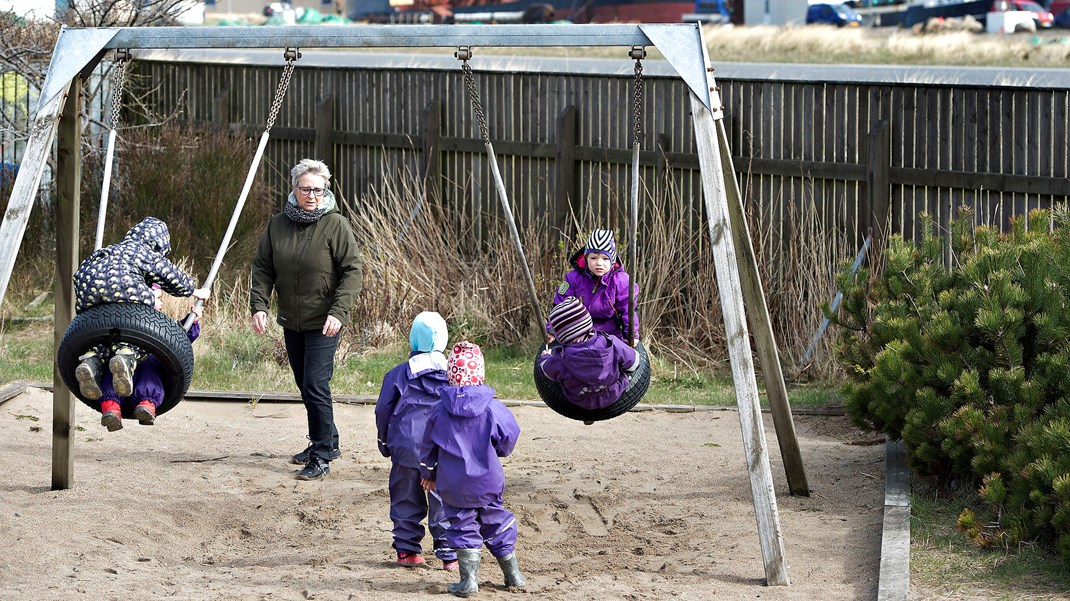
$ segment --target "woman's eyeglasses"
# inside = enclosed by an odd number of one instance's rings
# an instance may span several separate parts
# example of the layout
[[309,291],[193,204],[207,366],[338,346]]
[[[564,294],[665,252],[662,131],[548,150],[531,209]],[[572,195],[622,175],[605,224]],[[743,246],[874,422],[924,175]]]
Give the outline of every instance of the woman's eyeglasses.
[[326,188],[301,187],[296,188],[305,196],[314,196],[318,197],[324,195]]

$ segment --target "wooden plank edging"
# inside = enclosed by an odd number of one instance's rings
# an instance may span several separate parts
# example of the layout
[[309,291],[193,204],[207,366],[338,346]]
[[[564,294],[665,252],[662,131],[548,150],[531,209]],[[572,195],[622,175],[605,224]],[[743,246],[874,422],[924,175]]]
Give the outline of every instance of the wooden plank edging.
[[877,601],[907,601],[909,594],[910,526],[910,475],[906,463],[905,447],[900,440],[886,442],[886,487],[879,581]]
[[[243,402],[301,403],[300,393],[293,392],[232,391],[190,389],[183,399],[202,401]],[[631,412],[641,412],[658,410],[673,413],[686,413],[710,411],[734,411],[738,408],[733,406],[678,405],[674,404],[651,404],[641,403],[632,408]],[[52,392],[54,386],[50,383],[38,382],[15,381],[0,387],[0,404],[24,392],[26,388],[36,388]],[[830,406],[828,407],[792,407],[792,414],[808,416],[829,416],[833,417],[847,415],[843,406]],[[341,404],[374,405],[378,397],[373,395],[335,394],[333,401]],[[542,401],[510,399],[500,399],[506,406],[520,406],[547,407]],[[770,413],[769,409],[762,409],[763,413]]]

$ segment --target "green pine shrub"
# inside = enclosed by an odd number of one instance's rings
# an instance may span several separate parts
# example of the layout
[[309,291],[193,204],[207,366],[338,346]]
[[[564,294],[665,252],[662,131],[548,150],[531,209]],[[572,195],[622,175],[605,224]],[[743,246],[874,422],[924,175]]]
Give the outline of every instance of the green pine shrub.
[[1054,212],[1035,210],[1027,218],[1014,218],[1005,234],[987,226],[973,227],[973,214],[965,208],[953,222],[945,239],[930,220],[919,244],[891,237],[878,275],[862,269],[853,278],[846,269],[839,279],[845,297],[841,315],[826,314],[841,326],[837,355],[851,379],[845,390],[848,413],[858,426],[904,440],[908,450],[908,461],[916,473],[976,487],[978,516],[969,507],[959,516],[958,527],[979,546],[1009,548],[1029,539],[1048,544],[1070,561],[1070,295],[1070,228],[1064,208]]

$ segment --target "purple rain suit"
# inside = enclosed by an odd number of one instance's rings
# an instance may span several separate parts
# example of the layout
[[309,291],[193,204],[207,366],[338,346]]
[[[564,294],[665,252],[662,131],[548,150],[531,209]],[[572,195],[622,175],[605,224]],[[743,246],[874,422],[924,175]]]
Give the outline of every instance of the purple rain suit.
[[[628,314],[628,284],[631,278],[623,269],[619,261],[615,262],[610,271],[600,278],[596,278],[586,267],[584,249],[580,249],[570,260],[573,270],[567,273],[563,282],[555,292],[553,306],[558,305],[570,296],[578,298],[591,315],[595,330],[605,332],[623,340],[625,335],[622,329]],[[632,320],[635,336],[639,336],[639,323],[637,313],[633,313]],[[635,284],[633,293],[634,299],[638,300],[639,288]],[[550,332],[548,322],[545,329]]]
[[552,347],[551,354],[539,357],[539,365],[547,377],[559,383],[566,398],[575,405],[590,410],[602,409],[616,402],[629,384],[628,374],[638,366],[638,355],[634,349],[620,339],[602,332],[596,332],[588,340]]
[[[443,561],[454,561],[457,557],[446,541],[446,531],[448,524],[445,519],[441,499],[435,491],[425,492],[421,486],[419,466],[419,445],[432,409],[439,401],[439,389],[448,384],[446,372],[441,369],[422,369],[414,374],[408,361],[390,370],[384,377],[375,411],[379,451],[385,457],[391,457],[392,464],[389,478],[390,516],[393,523],[393,547],[400,553],[422,553],[421,542],[425,533],[421,522],[426,516],[436,556]],[[412,352],[411,358],[429,353]]]
[[[162,375],[165,368],[156,356],[149,354],[144,359],[139,360],[132,376],[133,388],[131,397],[119,398],[113,387],[111,371],[107,369],[101,370],[100,378],[101,400],[114,400],[120,403],[123,414],[129,415],[136,406],[143,400],[150,400],[158,409],[166,395]],[[200,322],[195,322],[186,334],[191,343],[198,338],[200,331]],[[184,324],[186,318],[177,321],[180,325]]]
[[505,484],[504,472],[498,457],[506,457],[512,452],[520,433],[520,428],[511,412],[496,398],[494,389],[484,384],[463,387],[447,386],[440,389],[440,402],[432,411],[421,446],[421,476],[434,481],[442,500],[446,519],[449,523],[446,535],[449,546],[454,549],[479,549],[485,544],[496,558],[504,556],[514,551],[518,532],[515,516],[504,507],[502,496]]

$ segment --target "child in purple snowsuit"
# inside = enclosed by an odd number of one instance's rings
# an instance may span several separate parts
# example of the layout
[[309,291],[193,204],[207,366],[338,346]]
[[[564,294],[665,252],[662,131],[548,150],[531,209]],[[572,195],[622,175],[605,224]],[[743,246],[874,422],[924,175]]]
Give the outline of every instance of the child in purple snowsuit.
[[479,346],[466,342],[455,344],[447,363],[449,385],[440,389],[440,401],[431,412],[421,447],[421,473],[425,490],[437,490],[442,499],[445,517],[449,524],[446,533],[447,543],[457,552],[461,580],[448,586],[449,593],[465,597],[478,591],[478,574],[483,544],[488,547],[501,566],[507,587],[523,588],[525,580],[519,569],[515,551],[518,530],[515,516],[504,507],[502,496],[505,484],[504,472],[499,458],[511,454],[521,431],[512,413],[496,398],[494,389],[484,384],[484,360]]
[[397,552],[397,565],[412,567],[424,565],[421,543],[425,533],[421,522],[426,516],[436,555],[443,563],[443,570],[457,571],[457,554],[446,543],[446,526],[441,499],[437,492],[422,489],[420,470],[419,445],[432,409],[439,401],[439,390],[447,384],[445,349],[448,337],[446,321],[437,312],[422,312],[414,319],[410,332],[411,358],[386,373],[375,409],[379,449],[384,457],[390,457],[392,464],[389,478],[390,516],[393,523],[393,547]]
[[[121,419],[123,412],[133,406],[133,414],[141,425],[154,425],[157,410],[167,396],[163,381],[164,366],[156,356],[149,354],[138,363],[132,374],[132,393],[128,396],[120,396],[113,387],[113,375],[107,371],[101,372],[100,379],[102,424],[111,432],[123,428]],[[182,325],[189,316],[193,315],[194,321],[191,327],[186,333],[191,344],[199,336],[202,311],[201,307],[193,305],[188,315],[177,322]],[[162,309],[161,291],[159,287],[153,287],[154,307],[158,310]]]
[[593,330],[592,318],[578,298],[569,297],[552,309],[548,319],[552,333],[561,344],[543,352],[538,364],[545,375],[560,384],[565,397],[574,404],[588,410],[602,409],[616,402],[629,384],[629,374],[639,366],[639,356],[632,347],[616,337]]
[[[574,253],[570,260],[573,269],[567,273],[564,280],[555,293],[553,305],[558,305],[570,296],[580,299],[592,317],[594,329],[624,340],[628,337],[624,327],[629,314],[629,298],[628,287],[632,277],[623,270],[617,254],[617,249],[613,234],[610,230],[595,229],[584,247]],[[632,330],[637,340],[639,333],[638,316],[632,311]],[[638,297],[639,289],[636,285],[633,290],[633,303]],[[546,323],[546,330],[552,334],[550,324]]]

